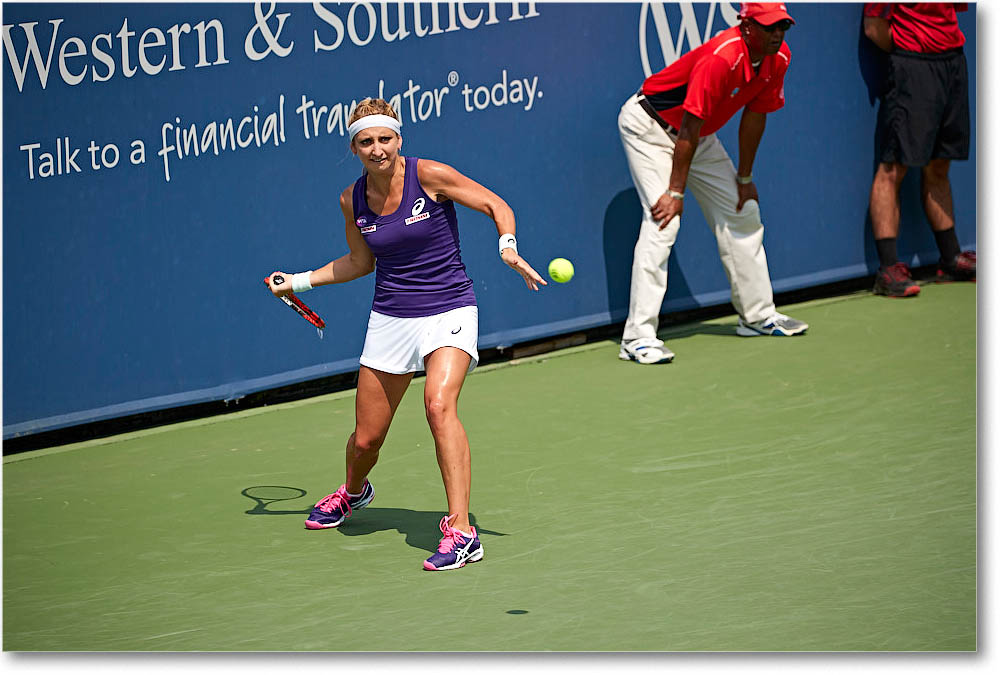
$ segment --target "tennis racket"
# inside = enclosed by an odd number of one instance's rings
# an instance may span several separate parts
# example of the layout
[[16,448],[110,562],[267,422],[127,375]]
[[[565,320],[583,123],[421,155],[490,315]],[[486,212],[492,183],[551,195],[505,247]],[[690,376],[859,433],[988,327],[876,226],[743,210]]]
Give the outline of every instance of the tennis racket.
[[[297,296],[293,292],[279,298],[281,300],[306,320],[315,326],[322,339],[322,331],[325,327],[325,322],[316,312],[311,309]],[[284,283],[285,279],[281,274],[275,275],[273,280],[275,284],[279,284]],[[263,282],[270,288],[267,277]]]

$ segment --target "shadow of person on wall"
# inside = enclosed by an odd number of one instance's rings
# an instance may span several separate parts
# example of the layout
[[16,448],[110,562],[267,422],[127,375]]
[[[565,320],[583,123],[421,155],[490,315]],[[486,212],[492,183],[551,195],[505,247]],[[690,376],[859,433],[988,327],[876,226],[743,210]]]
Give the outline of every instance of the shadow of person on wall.
[[862,17],[859,10],[858,15],[858,47],[857,52],[859,70],[868,92],[869,105],[873,107],[885,90],[888,68],[888,54],[879,48],[865,35]]
[[[337,529],[346,536],[358,536],[386,530],[395,530],[404,535],[407,544],[424,551],[435,551],[441,534],[438,525],[444,514],[440,512],[417,511],[409,509],[373,507],[369,506],[356,512]],[[255,505],[244,513],[251,515],[309,515],[313,509],[312,504],[304,508],[294,509],[271,507],[276,502],[297,499],[306,496],[306,490],[288,486],[251,486],[242,490],[241,494],[254,501]],[[469,513],[470,522],[481,536],[508,536],[504,533],[480,528],[474,514]]]
[[[611,200],[605,212],[603,227],[603,247],[609,312],[613,321],[622,321],[627,318],[630,294],[631,274],[634,248],[637,240],[643,215],[642,206],[635,187],[620,192]],[[677,260],[679,251],[676,242],[668,261],[668,288],[666,297],[689,297],[692,292]]]
[[603,247],[608,306],[612,322],[621,321],[627,317],[628,311],[633,251],[637,240],[642,218],[642,206],[635,189],[631,188],[618,193],[611,201],[605,211],[603,225]]

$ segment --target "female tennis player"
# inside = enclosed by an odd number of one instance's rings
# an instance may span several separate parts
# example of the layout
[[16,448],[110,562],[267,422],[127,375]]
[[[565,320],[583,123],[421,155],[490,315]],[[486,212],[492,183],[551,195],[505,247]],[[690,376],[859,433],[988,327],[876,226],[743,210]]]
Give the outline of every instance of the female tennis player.
[[466,376],[478,363],[478,312],[473,287],[461,258],[455,202],[486,214],[496,223],[501,260],[520,274],[531,291],[547,283],[517,252],[514,213],[502,198],[444,163],[401,156],[401,125],[395,110],[383,99],[365,99],[356,106],[349,123],[350,148],[363,164],[363,175],[340,195],[349,253],[316,270],[290,275],[275,271],[269,278],[269,286],[276,296],[305,291],[317,286],[350,281],[376,271],[375,293],[360,364],[356,403],[356,425],[346,447],[346,483],[318,502],[304,525],[310,529],[337,528],[352,512],[370,504],[375,494],[367,476],[376,463],[395,411],[416,370],[426,370],[424,404],[447,497],[448,515],[439,522],[443,536],[437,552],[422,564],[426,570],[451,570],[482,559],[483,547],[468,515],[471,483],[471,457],[467,435],[457,413],[457,401]]

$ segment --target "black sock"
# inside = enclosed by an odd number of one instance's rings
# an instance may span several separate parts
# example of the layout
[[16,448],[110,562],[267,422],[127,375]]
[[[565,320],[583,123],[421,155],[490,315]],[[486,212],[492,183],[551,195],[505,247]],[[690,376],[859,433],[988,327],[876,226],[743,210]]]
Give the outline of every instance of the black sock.
[[954,226],[946,230],[933,232],[943,261],[950,263],[958,256],[961,251]]
[[876,239],[875,242],[881,267],[886,268],[890,267],[898,262],[897,253],[897,240],[894,236],[889,238]]

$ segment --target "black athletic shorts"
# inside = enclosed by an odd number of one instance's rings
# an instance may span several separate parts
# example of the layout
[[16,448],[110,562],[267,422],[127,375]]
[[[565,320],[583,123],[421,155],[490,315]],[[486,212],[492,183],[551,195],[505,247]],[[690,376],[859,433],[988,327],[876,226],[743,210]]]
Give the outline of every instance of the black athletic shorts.
[[967,63],[963,50],[959,48],[939,54],[925,54],[898,49],[889,55],[888,77],[878,116],[879,161],[890,163],[898,163],[910,166],[924,166],[932,159],[965,160],[969,157],[970,125]]

